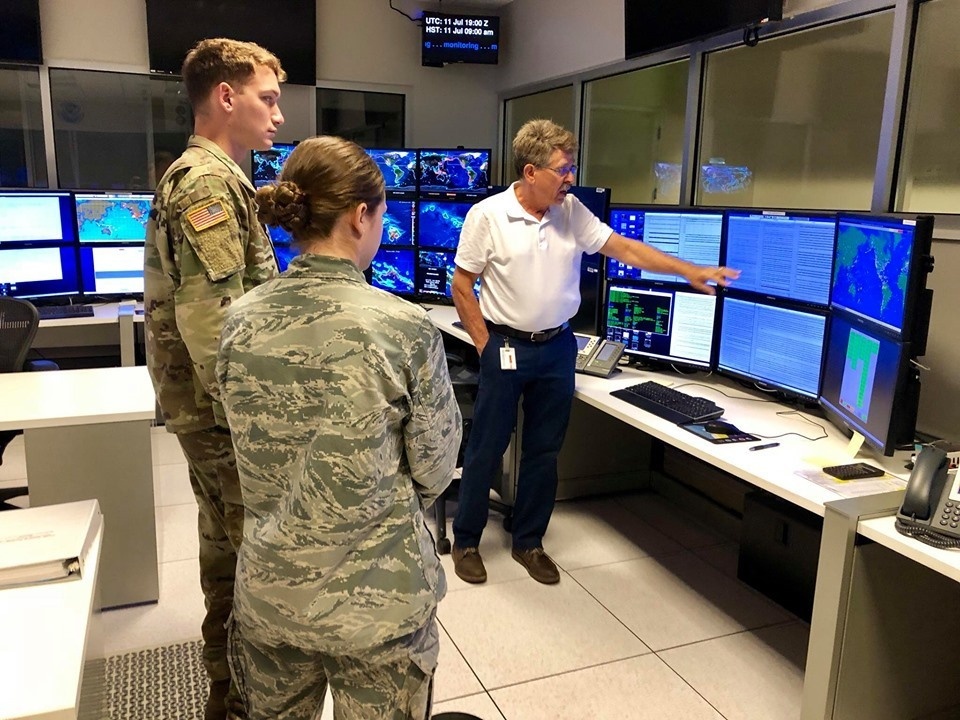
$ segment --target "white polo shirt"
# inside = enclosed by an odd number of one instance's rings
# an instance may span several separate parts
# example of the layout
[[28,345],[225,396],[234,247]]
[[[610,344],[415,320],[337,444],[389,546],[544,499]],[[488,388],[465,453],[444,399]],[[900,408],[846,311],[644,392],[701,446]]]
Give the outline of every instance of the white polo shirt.
[[576,314],[580,303],[579,281],[582,255],[596,253],[606,242],[614,231],[594,215],[572,194],[568,194],[561,205],[551,205],[541,221],[522,208],[515,192],[516,183],[501,193],[488,197],[470,209],[463,224],[455,260],[456,265],[467,271],[481,275],[480,304],[482,314],[488,321],[520,330],[534,332],[560,326]]

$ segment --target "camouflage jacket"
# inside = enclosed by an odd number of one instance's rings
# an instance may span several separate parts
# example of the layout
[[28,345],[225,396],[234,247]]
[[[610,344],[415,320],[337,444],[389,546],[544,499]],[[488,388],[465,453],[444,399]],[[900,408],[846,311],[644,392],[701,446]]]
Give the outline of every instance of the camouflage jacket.
[[246,513],[236,577],[234,612],[244,631],[271,643],[286,643],[302,649],[340,654],[376,647],[424,626],[447,587],[432,537],[424,522],[424,511],[450,483],[461,438],[461,415],[453,394],[440,335],[423,309],[368,285],[355,265],[346,260],[310,254],[297,257],[282,276],[253,290],[231,306],[224,328],[216,373],[232,434]]
[[144,261],[144,316],[147,363],[167,429],[171,432],[190,432],[225,424],[219,402],[214,372],[221,327],[228,306],[255,286],[278,274],[273,248],[264,229],[256,220],[253,186],[233,160],[211,140],[192,135],[184,154],[173,163],[158,184],[148,224]]

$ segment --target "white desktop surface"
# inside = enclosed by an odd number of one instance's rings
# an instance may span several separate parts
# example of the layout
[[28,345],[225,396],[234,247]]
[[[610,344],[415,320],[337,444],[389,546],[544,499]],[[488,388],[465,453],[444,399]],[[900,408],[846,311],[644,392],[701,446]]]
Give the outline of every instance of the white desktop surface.
[[152,419],[155,415],[155,395],[146,367],[138,366],[0,374],[0,430],[80,425]]
[[860,521],[858,525],[858,533],[902,555],[957,582],[960,582],[960,549],[943,549],[930,546],[900,534],[895,527],[895,517],[887,516]]
[[[65,318],[40,319],[39,328],[70,327],[89,325],[117,324],[118,320],[120,303],[113,303],[84,303],[92,305],[94,312],[94,316],[77,316]],[[134,322],[143,322],[143,313],[135,313]],[[135,309],[142,311],[143,307],[142,302],[136,302]],[[126,302],[135,302],[131,300]]]
[[[805,415],[806,420],[796,416],[777,416],[790,408],[778,403],[757,401],[764,399],[760,392],[755,393],[722,378],[701,373],[685,376],[626,368],[609,378],[577,374],[575,397],[616,418],[695,457],[807,510],[823,516],[825,502],[841,499],[840,495],[795,474],[795,470],[818,470],[825,464],[819,458],[838,464],[852,461],[846,454],[847,440],[838,429],[826,420]],[[708,398],[725,409],[723,418],[745,432],[757,435],[772,436],[793,432],[811,438],[822,435],[821,425],[829,437],[811,442],[795,435],[742,443],[720,444],[711,443],[670,422],[611,396],[610,391],[651,380],[674,387],[687,394]],[[429,315],[433,323],[444,332],[470,343],[469,334],[451,324],[459,318],[454,307],[432,306]],[[869,462],[904,480],[907,476],[904,466],[909,454],[902,453],[893,458],[882,458],[862,452],[856,460]],[[779,442],[778,447],[757,451],[748,448],[769,442]]]
[[0,718],[43,718],[47,720],[72,719],[78,717],[80,693],[94,601],[103,531],[102,525],[88,551],[81,579],[0,590],[0,615],[3,619],[3,640],[0,646]]

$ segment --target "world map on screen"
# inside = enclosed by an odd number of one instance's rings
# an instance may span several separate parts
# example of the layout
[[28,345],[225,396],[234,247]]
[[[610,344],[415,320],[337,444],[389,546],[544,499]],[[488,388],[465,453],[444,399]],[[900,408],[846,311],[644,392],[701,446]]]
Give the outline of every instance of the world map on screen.
[[900,230],[841,224],[838,236],[832,302],[836,304],[898,329],[902,329],[911,255],[912,235]]
[[151,201],[147,199],[126,198],[121,201],[113,198],[95,199],[78,199],[76,204],[79,235],[80,242],[144,242],[146,235],[146,224],[150,210]]

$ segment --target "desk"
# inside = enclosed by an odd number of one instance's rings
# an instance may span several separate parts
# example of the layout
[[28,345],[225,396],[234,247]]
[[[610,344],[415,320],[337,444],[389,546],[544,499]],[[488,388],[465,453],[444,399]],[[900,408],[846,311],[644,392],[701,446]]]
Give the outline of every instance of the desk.
[[[0,647],[0,718],[43,718],[47,720],[72,720],[81,716],[81,687],[84,691],[85,706],[90,687],[91,673],[84,674],[86,665],[102,656],[102,646],[97,647],[97,630],[93,625],[97,622],[96,592],[103,533],[102,525],[88,550],[81,579],[0,590],[0,615],[3,619],[3,640]],[[82,716],[102,718],[102,713]]]
[[65,357],[115,355],[119,352],[121,366],[131,366],[135,364],[136,335],[134,325],[143,323],[142,304],[130,300],[117,303],[101,303],[92,305],[94,312],[93,316],[41,320],[32,347],[42,352],[52,360]]
[[0,374],[0,430],[24,429],[27,476],[31,505],[43,505],[97,498],[110,531],[103,546],[102,605],[108,607],[158,601],[159,585],[150,426],[155,414],[155,396],[146,367],[123,367]]

